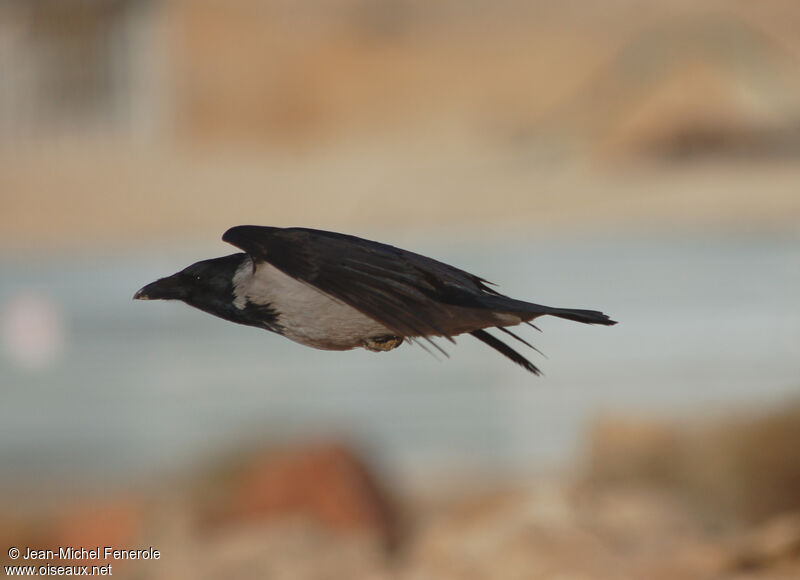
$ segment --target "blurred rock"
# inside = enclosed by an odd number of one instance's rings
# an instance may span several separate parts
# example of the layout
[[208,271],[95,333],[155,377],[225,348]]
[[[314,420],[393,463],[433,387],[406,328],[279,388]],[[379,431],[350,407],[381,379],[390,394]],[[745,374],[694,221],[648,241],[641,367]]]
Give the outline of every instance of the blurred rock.
[[800,572],[800,511],[776,517],[756,529],[746,532],[734,545],[730,566],[733,570],[757,570],[774,567],[793,561],[798,572]]
[[622,483],[673,485],[680,476],[680,464],[683,458],[683,439],[678,428],[668,423],[640,417],[607,416],[602,418],[595,423],[590,432],[587,453],[587,478],[593,485],[616,485]]
[[40,514],[29,514],[21,513],[16,506],[1,505],[0,510],[0,555],[0,562],[4,564],[11,564],[5,554],[8,549],[13,546],[17,547],[21,550],[25,547],[30,547],[35,549],[46,548],[56,545],[53,539],[51,530],[46,519]]
[[603,419],[594,427],[585,472],[578,480],[540,478],[517,486],[464,496],[465,482],[456,480],[439,502],[406,503],[404,544],[389,559],[385,544],[397,538],[398,518],[385,491],[357,454],[342,445],[328,444],[246,455],[230,469],[213,471],[217,479],[203,480],[199,494],[186,494],[187,481],[146,496],[124,496],[71,503],[67,508],[42,508],[28,518],[19,510],[0,509],[0,543],[38,547],[76,546],[155,547],[164,555],[158,562],[115,562],[114,576],[159,580],[264,578],[294,580],[461,580],[490,579],[551,580],[797,580],[800,576],[800,450],[800,410],[789,406],[780,411],[696,426],[628,417]]
[[351,534],[344,535],[304,518],[292,517],[270,522],[251,522],[230,528],[220,528],[214,533],[199,539],[190,566],[182,578],[214,580],[218,578],[235,579],[267,578],[271,580],[348,580],[353,579],[378,580],[389,577],[389,568],[383,547],[375,536]]
[[[81,501],[68,506],[56,517],[53,536],[55,547],[67,546],[90,549],[109,546],[115,549],[129,549],[146,548],[142,544],[142,535],[144,531],[147,516],[143,500],[135,497],[121,497],[106,499]],[[96,560],[80,559],[70,560],[71,565],[102,565],[111,563],[115,572],[135,567],[141,563],[137,560],[104,560],[102,557]]]
[[412,552],[412,578],[485,578],[532,579],[579,578],[588,580],[640,578],[672,580],[708,578],[720,570],[725,557],[722,549],[707,539],[686,508],[661,494],[645,491],[575,493],[559,484],[534,484],[526,491],[509,495],[478,510],[469,509],[448,514],[423,531]]
[[336,532],[366,532],[377,535],[390,545],[397,539],[397,526],[388,493],[380,485],[368,467],[351,451],[340,445],[320,445],[273,454],[269,453],[258,455],[248,460],[239,473],[234,475],[231,487],[232,499],[225,510],[214,518],[217,524],[272,520],[301,515]]
[[752,416],[730,419],[694,434],[686,457],[683,476],[685,487],[696,503],[723,516],[730,516],[745,523],[758,523],[778,514],[800,510],[800,445],[800,406],[790,404],[781,409]]
[[796,443],[800,438],[800,407],[790,407],[748,418],[729,419],[713,424],[672,424],[636,418],[604,418],[591,431],[585,464],[584,483],[591,486],[647,485],[675,493],[691,504],[707,522],[716,524],[757,523],[775,515],[800,509],[800,448]]

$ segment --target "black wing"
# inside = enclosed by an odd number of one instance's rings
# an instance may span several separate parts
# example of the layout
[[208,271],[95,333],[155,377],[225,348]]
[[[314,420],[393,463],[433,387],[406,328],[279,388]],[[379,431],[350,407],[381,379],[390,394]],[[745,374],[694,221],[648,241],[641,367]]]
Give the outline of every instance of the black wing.
[[453,342],[452,336],[467,332],[533,373],[540,373],[536,367],[512,348],[483,330],[495,326],[526,345],[532,346],[505,328],[547,314],[588,324],[612,325],[617,323],[600,311],[554,308],[512,299],[493,290],[484,279],[439,261],[389,245],[338,233],[302,228],[281,228],[258,226],[238,226],[227,230],[222,239],[245,251],[254,259],[268,262],[288,275],[304,282],[349,305],[382,324],[398,335],[412,339],[422,337],[430,341],[430,336],[442,336]]
[[290,276],[307,283],[353,307],[402,336],[411,337],[443,336],[449,339],[456,334],[499,324],[494,312],[481,302],[482,296],[499,296],[483,279],[438,261],[391,246],[343,234],[302,228],[279,228],[259,226],[239,226],[228,229],[222,239],[240,248],[256,259],[268,262]]

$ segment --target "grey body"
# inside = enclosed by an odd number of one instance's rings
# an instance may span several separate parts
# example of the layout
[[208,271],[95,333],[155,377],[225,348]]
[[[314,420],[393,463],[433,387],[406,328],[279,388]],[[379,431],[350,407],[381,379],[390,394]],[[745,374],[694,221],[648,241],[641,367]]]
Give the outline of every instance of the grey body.
[[278,313],[275,322],[285,330],[281,333],[291,340],[304,345],[325,350],[346,350],[365,346],[369,341],[394,334],[389,328],[311,285],[292,278],[267,262],[254,263],[248,255],[235,274],[233,280],[234,306],[244,310],[248,305],[269,306]]

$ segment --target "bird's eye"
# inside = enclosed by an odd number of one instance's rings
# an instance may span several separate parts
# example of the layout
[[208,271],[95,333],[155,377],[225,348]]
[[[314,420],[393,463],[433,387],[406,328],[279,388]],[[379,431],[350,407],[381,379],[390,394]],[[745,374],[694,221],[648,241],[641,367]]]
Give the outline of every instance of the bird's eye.
[[201,281],[202,277],[199,275],[195,275],[194,277],[195,281]]

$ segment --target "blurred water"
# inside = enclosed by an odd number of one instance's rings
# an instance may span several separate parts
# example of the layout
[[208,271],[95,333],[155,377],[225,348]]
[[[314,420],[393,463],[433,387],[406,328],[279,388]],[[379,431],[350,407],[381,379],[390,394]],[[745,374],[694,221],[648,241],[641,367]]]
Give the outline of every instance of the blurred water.
[[540,320],[541,334],[530,328],[520,332],[548,356],[531,355],[546,377],[536,379],[470,337],[458,339],[458,347],[442,344],[452,357],[441,362],[420,349],[406,346],[391,353],[314,351],[257,329],[232,325],[177,303],[133,302],[130,295],[143,284],[215,253],[180,250],[63,259],[6,256],[0,260],[0,300],[4,303],[32,291],[51,299],[64,318],[65,343],[62,355],[47,368],[25,369],[5,351],[0,361],[0,480],[138,477],[185,467],[247,442],[292,441],[334,436],[356,443],[392,474],[410,477],[464,468],[502,475],[560,464],[577,451],[588,420],[605,409],[644,410],[659,413],[716,413],[737,407],[769,404],[800,392],[800,239],[793,237],[707,237],[660,238],[514,239],[449,243],[427,239],[397,243],[449,262],[501,283],[500,289],[512,296],[552,305],[602,309],[621,322],[615,328],[591,327],[555,319]]

